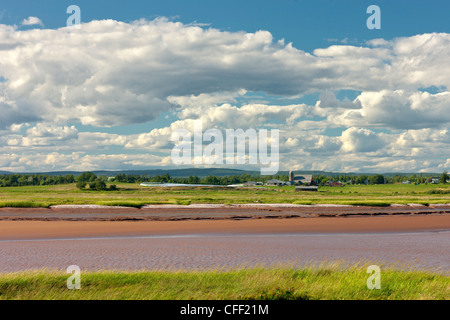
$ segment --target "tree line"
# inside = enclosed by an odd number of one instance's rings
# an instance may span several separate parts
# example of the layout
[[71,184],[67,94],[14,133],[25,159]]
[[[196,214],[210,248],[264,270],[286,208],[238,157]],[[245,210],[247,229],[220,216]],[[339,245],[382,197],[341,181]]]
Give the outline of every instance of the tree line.
[[76,180],[75,176],[71,174],[63,176],[57,176],[41,174],[10,174],[6,175],[0,175],[0,187],[25,186],[53,185],[62,184],[74,183]]
[[[397,174],[391,177],[386,177],[380,174],[370,175],[349,175],[344,174],[332,177],[324,175],[314,176],[314,180],[316,184],[321,185],[325,184],[327,181],[340,182],[344,184],[394,184],[408,181],[411,183],[419,184],[432,183],[434,179],[430,176],[425,176],[422,174],[413,174],[409,176]],[[443,184],[447,183],[450,178],[447,172],[445,170],[438,179],[438,183]]]
[[[116,185],[111,183],[108,187],[106,182],[119,183],[140,183],[144,182],[163,183],[198,184],[213,185],[222,185],[239,184],[251,181],[266,183],[269,179],[275,179],[283,181],[289,181],[288,175],[277,174],[277,175],[265,176],[246,174],[227,176],[216,176],[212,175],[205,177],[192,176],[186,177],[172,177],[169,173],[165,174],[152,176],[125,174],[118,174],[114,177],[98,176],[91,172],[85,172],[77,177],[71,174],[66,175],[30,174],[6,174],[0,175],[0,187],[28,186],[51,185],[75,183],[79,189],[105,190],[116,190]],[[395,175],[391,177],[386,177],[380,174],[368,175],[352,175],[343,174],[334,176],[320,175],[313,176],[314,185],[323,185],[330,181],[345,184],[393,184],[407,181],[420,184],[432,182],[432,178],[428,176],[414,174],[410,176],[400,175]],[[439,176],[439,183],[446,183],[450,178],[446,171]]]
[[227,185],[244,183],[250,181],[266,182],[271,179],[276,179],[284,181],[288,181],[288,175],[279,175],[263,176],[246,174],[227,176],[217,176],[211,175],[204,177],[193,176],[185,177],[173,177],[168,174],[156,175],[154,176],[138,175],[119,174],[114,177],[113,181],[125,183],[140,183],[144,182],[163,183],[197,184],[214,185]]

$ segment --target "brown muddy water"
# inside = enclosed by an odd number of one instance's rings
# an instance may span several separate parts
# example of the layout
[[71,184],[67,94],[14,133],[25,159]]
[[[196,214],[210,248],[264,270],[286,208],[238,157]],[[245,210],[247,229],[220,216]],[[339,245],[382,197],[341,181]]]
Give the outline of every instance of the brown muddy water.
[[194,234],[80,238],[21,240],[0,240],[0,273],[44,268],[48,269],[65,270],[70,265],[77,265],[83,270],[90,271],[106,269],[123,270],[161,269],[166,270],[183,269],[188,270],[215,269],[225,269],[238,267],[273,266],[284,264],[299,266],[312,264],[337,262],[347,266],[360,262],[400,268],[416,268],[446,273],[450,273],[450,230],[439,231],[430,231],[386,233],[321,233],[309,234],[305,233],[283,234]]

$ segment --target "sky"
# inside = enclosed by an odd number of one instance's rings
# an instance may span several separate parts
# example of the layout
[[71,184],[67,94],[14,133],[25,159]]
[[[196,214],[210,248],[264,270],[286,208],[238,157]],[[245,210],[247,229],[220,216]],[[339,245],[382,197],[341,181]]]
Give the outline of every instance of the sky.
[[[320,170],[340,172],[441,172],[450,168],[450,38],[449,1],[337,1],[333,0],[299,1],[174,1],[8,1],[0,0],[0,171],[33,172],[72,170],[123,170],[188,167],[227,167],[254,170],[262,164],[219,164],[206,161],[182,165],[174,164],[171,154],[176,144],[170,137],[177,130],[193,131],[193,124],[201,121],[203,130],[216,129],[225,134],[227,129],[279,130],[279,170]],[[69,5],[77,5],[80,9],[81,26],[67,27]],[[371,4],[380,7],[380,29],[368,29],[367,24],[373,13],[366,10]]]

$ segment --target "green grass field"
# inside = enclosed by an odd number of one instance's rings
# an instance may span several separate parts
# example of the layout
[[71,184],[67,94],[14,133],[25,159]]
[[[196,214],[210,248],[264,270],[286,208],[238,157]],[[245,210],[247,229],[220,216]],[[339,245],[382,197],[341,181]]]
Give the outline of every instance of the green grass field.
[[100,191],[78,190],[74,184],[47,186],[0,187],[0,207],[46,207],[59,204],[88,204],[115,205],[139,207],[146,204],[180,204],[185,205],[199,203],[220,203],[227,204],[260,203],[326,204],[368,205],[373,206],[414,203],[423,204],[450,203],[450,185],[435,185],[431,184],[413,185],[356,185],[341,187],[320,187],[318,192],[296,192],[292,186],[282,187],[257,188],[197,187],[174,187],[170,188],[156,187],[143,187],[138,184],[129,184],[123,183],[116,186],[120,189],[116,191]]
[[173,300],[184,299],[198,299],[279,300],[356,299],[360,300],[373,299],[393,300],[398,299],[406,300],[415,299],[450,299],[450,280],[448,276],[420,271],[401,271],[381,268],[381,289],[368,290],[366,282],[369,276],[366,266],[356,266],[346,269],[335,266],[323,266],[318,268],[307,267],[299,269],[286,267],[243,269],[227,271],[162,271],[116,272],[110,271],[87,273],[81,273],[81,289],[67,290],[67,280],[70,275],[60,272],[27,272],[4,274],[0,275],[0,299],[39,299],[43,300],[52,299],[153,299]]

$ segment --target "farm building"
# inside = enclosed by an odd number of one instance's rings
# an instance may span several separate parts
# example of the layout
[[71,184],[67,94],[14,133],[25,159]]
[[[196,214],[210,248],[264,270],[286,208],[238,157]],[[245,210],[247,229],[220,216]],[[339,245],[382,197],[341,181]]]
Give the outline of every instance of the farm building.
[[342,186],[344,185],[340,182],[327,181],[326,183],[325,181],[325,185],[328,186]]
[[266,185],[271,186],[282,186],[287,184],[287,182],[275,179],[271,179],[267,181]]
[[313,176],[311,175],[299,175],[295,176],[293,171],[290,171],[289,174],[289,183],[292,184],[299,183],[307,185],[309,185],[313,184]]
[[261,182],[248,181],[244,183],[243,186],[246,187],[257,186],[261,186],[264,184]]

